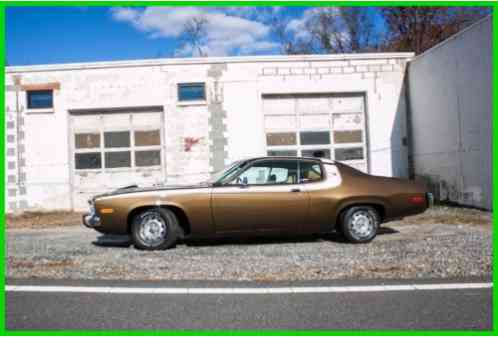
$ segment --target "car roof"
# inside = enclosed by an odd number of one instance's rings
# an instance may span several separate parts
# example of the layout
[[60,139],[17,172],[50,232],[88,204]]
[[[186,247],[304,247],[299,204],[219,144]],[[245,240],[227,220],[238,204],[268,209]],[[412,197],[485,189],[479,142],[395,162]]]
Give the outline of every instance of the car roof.
[[260,157],[256,157],[246,158],[245,161],[254,161],[259,160],[270,159],[274,160],[277,159],[281,159],[290,160],[288,159],[295,160],[308,160],[321,161],[322,163],[335,164],[335,161],[326,158],[310,157],[306,157],[286,156],[264,156]]

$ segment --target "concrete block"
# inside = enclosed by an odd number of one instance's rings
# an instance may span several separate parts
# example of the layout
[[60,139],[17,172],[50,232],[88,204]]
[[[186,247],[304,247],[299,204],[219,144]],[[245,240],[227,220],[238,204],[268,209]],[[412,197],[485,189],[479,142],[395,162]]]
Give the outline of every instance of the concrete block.
[[263,75],[267,76],[272,75],[276,75],[277,73],[277,69],[275,68],[263,68]]
[[290,75],[290,68],[278,68],[278,74],[281,75]]

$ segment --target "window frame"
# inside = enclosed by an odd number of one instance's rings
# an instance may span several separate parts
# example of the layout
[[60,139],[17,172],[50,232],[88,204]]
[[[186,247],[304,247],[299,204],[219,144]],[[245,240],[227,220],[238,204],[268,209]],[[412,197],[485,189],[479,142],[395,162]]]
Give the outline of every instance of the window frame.
[[[28,112],[31,111],[35,112],[46,111],[53,111],[54,107],[54,90],[52,89],[35,89],[33,90],[26,90],[26,109]],[[49,92],[51,96],[51,105],[46,107],[36,107],[30,106],[30,95],[34,93],[40,93],[42,92]]]
[[[144,127],[137,128],[133,127],[131,128],[111,128],[107,129],[101,128],[99,130],[91,129],[83,129],[72,131],[72,138],[73,146],[72,153],[73,169],[75,173],[92,172],[115,172],[134,171],[139,172],[143,170],[156,169],[163,167],[163,146],[161,143],[161,138],[162,128],[156,128]],[[101,168],[94,168],[80,169],[76,168],[76,154],[83,153],[93,153],[96,152],[100,153],[101,162]],[[129,146],[125,147],[105,147],[105,132],[124,132],[129,132],[130,142]],[[106,167],[106,162],[105,158],[106,154],[111,152],[130,152],[130,166],[116,167]],[[92,148],[76,148],[75,143],[75,138],[77,134],[85,134],[83,133],[99,134],[100,138],[100,146]],[[159,145],[148,145],[144,146],[135,144],[135,131],[155,131],[159,131]],[[141,151],[159,151],[159,165],[143,166],[136,165],[136,153]]]
[[[205,102],[207,99],[206,87],[206,83],[204,82],[183,82],[181,83],[177,83],[177,102],[180,104],[184,104],[200,102]],[[181,92],[182,87],[193,87],[197,85],[202,85],[203,89],[203,98],[186,99],[182,99]]]
[[[238,187],[243,187],[245,188],[255,186],[260,186],[258,187],[264,186],[268,187],[285,186],[299,185],[299,158],[281,158],[275,157],[275,159],[266,158],[262,158],[251,161],[245,168],[241,170],[238,174],[234,176],[228,181],[222,184],[221,186],[226,187],[231,187],[229,186]],[[276,161],[295,161],[297,166],[297,183],[289,183],[267,184],[236,184],[238,183],[232,184],[231,182],[237,179],[241,175],[249,169],[256,164],[264,162],[273,162]]]
[[[298,159],[298,174],[299,178],[298,183],[301,184],[310,184],[323,182],[326,178],[326,172],[324,168],[324,164],[321,160],[317,159]],[[304,162],[312,162],[319,165],[320,167],[321,173],[321,177],[319,180],[307,181],[303,181],[301,178],[301,163]]]
[[[238,174],[234,176],[227,182],[221,183],[216,186],[227,187],[231,186],[236,187],[266,186],[272,187],[273,186],[289,186],[303,184],[311,184],[323,182],[326,178],[326,172],[323,165],[324,165],[322,161],[318,159],[308,158],[310,159],[303,159],[296,157],[283,158],[275,157],[275,159],[266,158],[258,159],[251,161],[247,167],[241,170]],[[231,184],[231,182],[235,180],[247,170],[255,164],[260,163],[266,161],[293,161],[297,162],[297,176],[298,178],[296,183],[289,183],[267,184]],[[321,179],[312,181],[302,181],[301,176],[301,162],[311,162],[320,166],[321,174]]]

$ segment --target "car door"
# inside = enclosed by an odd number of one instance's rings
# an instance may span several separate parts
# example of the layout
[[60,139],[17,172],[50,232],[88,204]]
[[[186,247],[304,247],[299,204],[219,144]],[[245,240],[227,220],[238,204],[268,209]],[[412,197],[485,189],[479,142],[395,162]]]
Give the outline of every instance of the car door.
[[212,192],[212,210],[217,233],[234,232],[272,231],[300,232],[301,224],[307,219],[309,207],[308,198],[306,192],[302,190],[298,180],[298,164],[296,159],[264,159],[252,162],[241,174],[221,186],[213,187]]
[[310,215],[307,222],[303,224],[303,232],[308,233],[326,232],[330,231],[332,226],[336,220],[333,215],[338,204],[342,197],[341,190],[338,188],[341,184],[342,180],[339,172],[337,168],[334,164],[328,163],[324,164],[310,159],[300,161],[299,169],[302,189],[306,191],[309,199]]

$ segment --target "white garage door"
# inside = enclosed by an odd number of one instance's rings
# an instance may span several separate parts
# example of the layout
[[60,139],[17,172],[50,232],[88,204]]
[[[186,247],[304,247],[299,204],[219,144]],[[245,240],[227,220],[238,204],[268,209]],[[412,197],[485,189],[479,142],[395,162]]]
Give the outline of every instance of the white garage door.
[[263,95],[263,108],[264,114],[267,151],[268,155],[299,156],[314,156],[319,151],[324,157],[340,161],[366,172],[368,171],[367,158],[364,96],[360,94],[348,95],[319,94],[313,95],[275,95]]
[[164,181],[165,172],[164,170],[163,131],[160,112],[147,112],[121,113],[100,113],[71,114],[71,133],[73,204],[75,209],[86,209],[87,201],[92,195],[113,190],[117,188],[134,184],[141,186],[150,186]]

